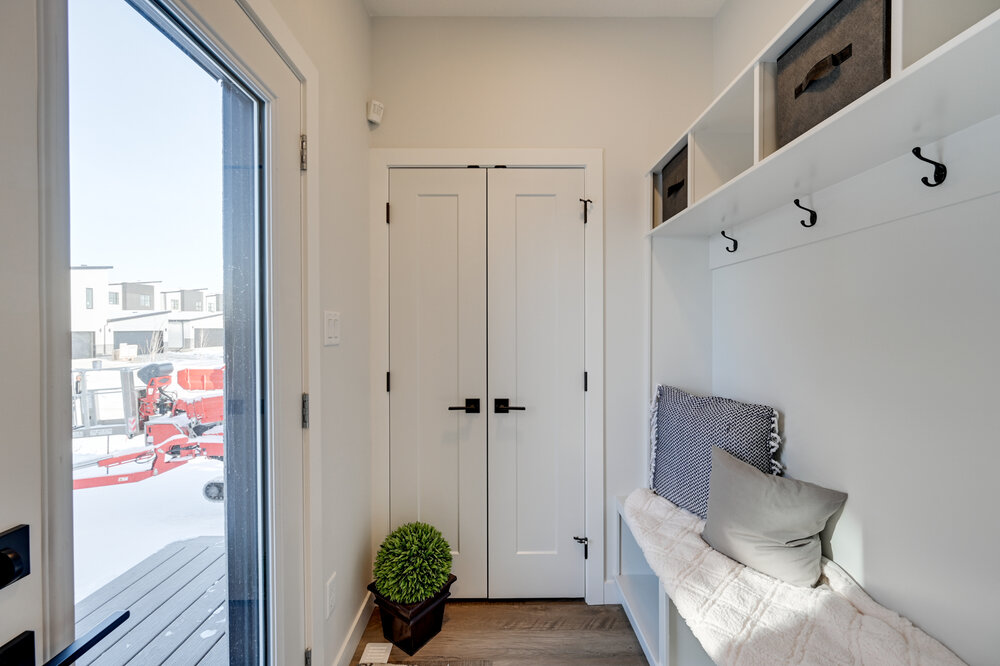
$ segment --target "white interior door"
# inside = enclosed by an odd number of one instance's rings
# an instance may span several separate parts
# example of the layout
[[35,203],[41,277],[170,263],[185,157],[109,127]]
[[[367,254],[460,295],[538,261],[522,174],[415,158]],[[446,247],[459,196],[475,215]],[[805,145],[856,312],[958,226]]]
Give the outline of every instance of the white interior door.
[[[453,550],[453,571],[458,578],[452,593],[460,597],[487,597],[486,552],[486,171],[481,169],[390,169],[391,222],[389,226],[390,284],[390,514],[391,528],[413,521],[427,522],[441,530]],[[477,414],[464,411],[465,399],[479,399],[481,408]]]
[[[489,590],[491,598],[584,596],[584,548],[573,539],[585,536],[584,312],[584,224],[581,200],[585,193],[583,169],[490,169],[488,198],[489,442]],[[498,414],[493,401],[504,398],[520,409]]]

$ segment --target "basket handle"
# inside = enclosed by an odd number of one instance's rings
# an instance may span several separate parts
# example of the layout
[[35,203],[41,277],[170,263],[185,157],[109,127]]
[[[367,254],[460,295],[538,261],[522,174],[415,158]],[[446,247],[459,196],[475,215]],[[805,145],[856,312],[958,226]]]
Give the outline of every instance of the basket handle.
[[802,83],[797,86],[794,91],[794,97],[797,98],[808,89],[811,84],[828,76],[852,55],[852,43],[850,43],[838,53],[829,55],[819,61],[810,69]]

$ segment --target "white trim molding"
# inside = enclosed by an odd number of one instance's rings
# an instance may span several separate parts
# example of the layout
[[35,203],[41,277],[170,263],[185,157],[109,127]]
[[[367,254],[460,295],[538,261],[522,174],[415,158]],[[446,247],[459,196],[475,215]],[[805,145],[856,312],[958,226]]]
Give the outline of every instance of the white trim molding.
[[586,587],[585,598],[588,604],[605,604],[605,561],[604,458],[605,454],[604,311],[604,171],[603,149],[371,149],[370,153],[371,353],[372,511],[372,550],[373,554],[389,529],[389,405],[384,383],[389,361],[388,229],[385,220],[385,209],[388,198],[388,169],[394,167],[465,167],[469,165],[521,167],[575,167],[585,169],[585,197],[593,201],[588,218],[585,246],[585,359],[588,381],[585,412],[586,426],[585,460],[586,468],[585,500],[587,535],[590,541],[589,557],[585,564]]
[[75,603],[73,557],[72,466],[67,459],[66,432],[71,410],[69,397],[64,389],[67,369],[71,367],[70,350],[67,342],[70,329],[69,168],[68,44],[67,1],[37,2],[38,112],[38,184],[40,287],[40,303],[42,402],[41,436],[42,456],[42,524],[43,630],[40,642],[42,653],[48,657],[75,640]]

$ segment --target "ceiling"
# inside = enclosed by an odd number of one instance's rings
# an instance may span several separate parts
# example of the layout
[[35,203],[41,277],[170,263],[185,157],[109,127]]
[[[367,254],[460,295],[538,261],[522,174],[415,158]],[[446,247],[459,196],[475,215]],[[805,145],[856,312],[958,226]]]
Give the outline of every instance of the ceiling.
[[369,15],[375,17],[395,16],[416,17],[572,17],[598,18],[625,17],[632,18],[655,17],[714,17],[725,0],[362,0]]

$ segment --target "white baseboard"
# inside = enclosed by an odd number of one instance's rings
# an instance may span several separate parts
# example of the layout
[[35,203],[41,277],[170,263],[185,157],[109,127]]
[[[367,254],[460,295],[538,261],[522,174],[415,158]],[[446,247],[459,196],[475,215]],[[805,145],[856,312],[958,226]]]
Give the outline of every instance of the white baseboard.
[[621,605],[620,591],[617,582],[613,579],[611,580],[606,580],[605,582],[604,601],[605,605]]
[[374,607],[374,599],[372,594],[368,592],[356,616],[353,627],[349,635],[343,644],[335,659],[331,662],[333,666],[349,666],[355,651],[361,639],[369,620]]

